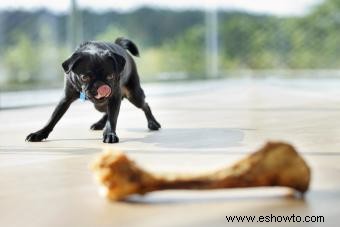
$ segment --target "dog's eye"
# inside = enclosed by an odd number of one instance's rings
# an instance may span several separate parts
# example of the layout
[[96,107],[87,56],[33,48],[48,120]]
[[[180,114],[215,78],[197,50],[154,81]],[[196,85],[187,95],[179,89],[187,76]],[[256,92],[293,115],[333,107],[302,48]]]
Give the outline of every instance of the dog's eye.
[[107,77],[107,79],[113,79],[114,78],[114,74],[109,74]]
[[90,76],[86,75],[80,75],[82,81],[86,82],[90,80]]

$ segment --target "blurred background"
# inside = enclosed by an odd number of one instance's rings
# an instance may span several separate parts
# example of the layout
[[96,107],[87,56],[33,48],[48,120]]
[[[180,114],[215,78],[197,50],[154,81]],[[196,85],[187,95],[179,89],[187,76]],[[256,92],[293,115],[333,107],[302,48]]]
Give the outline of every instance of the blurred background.
[[[245,0],[213,1],[144,0],[106,1],[74,0],[47,1],[39,0],[24,1],[2,0],[0,7],[0,108],[8,108],[38,102],[31,93],[49,89],[52,96],[54,90],[63,86],[63,72],[60,64],[69,56],[79,43],[86,40],[97,40],[114,41],[116,37],[124,36],[134,41],[140,49],[141,57],[136,59],[142,82],[166,82],[182,80],[203,80],[223,78],[317,78],[316,81],[328,78],[332,79],[340,76],[340,0],[293,0],[277,1],[265,0],[249,1]],[[55,99],[51,98],[46,103]]]

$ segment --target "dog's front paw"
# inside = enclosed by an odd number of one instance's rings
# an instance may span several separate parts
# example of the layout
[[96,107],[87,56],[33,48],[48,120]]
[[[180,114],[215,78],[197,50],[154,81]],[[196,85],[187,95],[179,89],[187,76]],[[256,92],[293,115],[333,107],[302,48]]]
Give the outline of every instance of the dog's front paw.
[[159,130],[160,127],[161,129],[161,125],[155,120],[151,120],[149,121],[148,122],[148,128],[151,130]]
[[26,137],[26,141],[33,142],[39,142],[48,137],[48,133],[41,131],[36,131],[38,132],[31,133]]
[[105,132],[103,136],[103,142],[106,143],[118,143],[119,141],[119,139],[115,133],[111,132],[110,133],[106,132]]

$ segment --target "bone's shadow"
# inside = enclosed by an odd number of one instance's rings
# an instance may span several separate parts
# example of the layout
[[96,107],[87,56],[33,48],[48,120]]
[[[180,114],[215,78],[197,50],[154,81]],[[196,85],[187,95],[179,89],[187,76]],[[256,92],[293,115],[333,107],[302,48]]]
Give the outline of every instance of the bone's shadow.
[[[159,147],[166,148],[224,148],[228,147],[239,146],[244,137],[244,130],[253,130],[250,129],[224,128],[165,128],[155,132],[148,132],[146,136],[142,138],[138,138],[130,139],[126,141],[137,141],[145,143],[152,143]],[[139,132],[144,132],[139,129],[128,129],[128,131]]]

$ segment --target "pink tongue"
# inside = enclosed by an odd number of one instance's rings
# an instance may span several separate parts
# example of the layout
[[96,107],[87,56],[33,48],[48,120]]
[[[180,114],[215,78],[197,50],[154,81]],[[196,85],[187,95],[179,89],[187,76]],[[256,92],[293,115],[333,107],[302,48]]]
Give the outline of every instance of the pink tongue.
[[105,97],[108,97],[111,93],[111,88],[107,85],[104,85],[100,86],[97,90],[97,96],[96,94],[95,98],[98,99]]

